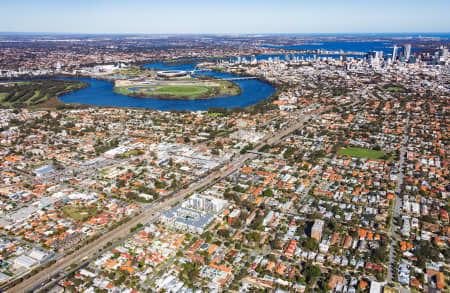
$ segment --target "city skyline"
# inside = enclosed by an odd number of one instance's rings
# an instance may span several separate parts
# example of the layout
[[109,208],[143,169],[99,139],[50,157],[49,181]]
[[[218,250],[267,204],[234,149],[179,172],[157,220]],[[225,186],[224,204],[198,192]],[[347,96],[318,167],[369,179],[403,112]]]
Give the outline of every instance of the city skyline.
[[61,1],[47,0],[38,2],[22,0],[11,3],[3,3],[0,15],[0,32],[23,32],[117,34],[216,34],[300,33],[411,33],[450,32],[450,20],[445,12],[450,10],[450,3],[440,0],[430,5],[415,1],[398,1],[394,3],[383,0],[376,3],[365,1],[323,1],[319,4],[302,1],[283,0],[276,3],[272,1],[251,1],[240,2],[235,0],[226,2],[195,0],[188,3],[176,0],[166,2],[133,0],[126,3],[118,1],[97,1],[93,3],[83,0],[76,3],[61,3]]

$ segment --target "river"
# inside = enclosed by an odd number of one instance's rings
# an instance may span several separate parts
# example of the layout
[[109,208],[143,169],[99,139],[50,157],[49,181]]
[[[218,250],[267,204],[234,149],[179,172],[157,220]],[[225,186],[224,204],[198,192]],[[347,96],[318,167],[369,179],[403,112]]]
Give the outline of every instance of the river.
[[[229,97],[197,100],[166,100],[150,98],[136,98],[124,95],[118,94],[113,91],[113,83],[103,80],[87,78],[81,78],[77,80],[89,82],[90,86],[84,89],[59,97],[64,103],[71,103],[86,104],[98,106],[129,107],[146,108],[165,111],[166,110],[188,110],[192,111],[203,110],[213,107],[224,107],[228,108],[245,107],[256,103],[271,96],[275,91],[274,87],[267,83],[257,80],[245,80],[233,81],[241,87],[242,93],[238,95]],[[182,70],[193,70],[196,63],[174,66],[168,66],[163,63],[144,64],[143,68]],[[199,72],[198,74],[214,76],[220,78],[229,78],[234,76],[229,73],[211,72]],[[76,78],[64,78],[68,80],[73,80]]]

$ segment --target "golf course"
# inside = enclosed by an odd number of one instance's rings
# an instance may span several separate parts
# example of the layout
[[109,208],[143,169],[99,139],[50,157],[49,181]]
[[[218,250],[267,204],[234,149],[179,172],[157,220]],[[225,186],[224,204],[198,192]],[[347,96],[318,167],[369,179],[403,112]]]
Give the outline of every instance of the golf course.
[[14,107],[19,108],[37,106],[47,106],[51,107],[62,103],[56,97],[82,89],[89,86],[88,82],[61,80],[29,80],[31,81],[9,82],[0,83],[0,107]]

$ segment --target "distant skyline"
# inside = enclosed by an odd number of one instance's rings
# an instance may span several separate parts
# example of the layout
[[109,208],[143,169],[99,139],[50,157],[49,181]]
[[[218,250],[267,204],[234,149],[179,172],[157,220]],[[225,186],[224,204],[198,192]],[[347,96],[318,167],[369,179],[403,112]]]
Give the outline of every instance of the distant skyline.
[[327,0],[318,1],[288,0],[271,1],[259,0],[230,0],[226,1],[204,0],[193,0],[189,1],[175,0],[158,1],[148,0],[130,0],[126,1],[112,0],[80,0],[76,1],[50,0],[15,0],[0,4],[0,32],[88,33],[129,34],[229,34],[275,33],[377,33],[450,32],[450,1],[437,0],[433,1],[401,0],[393,1],[379,0],[375,1]]

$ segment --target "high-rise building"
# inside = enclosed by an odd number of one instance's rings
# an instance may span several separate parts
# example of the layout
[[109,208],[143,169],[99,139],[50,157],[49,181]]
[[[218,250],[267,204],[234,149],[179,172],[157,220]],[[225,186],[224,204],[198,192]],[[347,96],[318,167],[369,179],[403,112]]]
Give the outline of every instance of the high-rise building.
[[404,51],[405,57],[408,61],[409,60],[411,56],[411,44],[406,44],[404,47]]
[[394,44],[392,56],[392,61],[394,62],[396,60],[398,52],[398,47],[395,45]]
[[449,51],[447,47],[443,47],[442,50],[442,58],[444,62],[448,59],[449,55]]
[[368,56],[370,64],[375,67],[379,67],[382,63],[383,59],[383,52],[381,51],[370,51],[367,56]]
[[311,234],[311,238],[316,239],[318,243],[319,242],[321,241],[322,234],[324,226],[324,221],[322,220],[315,220],[315,221],[312,227]]

